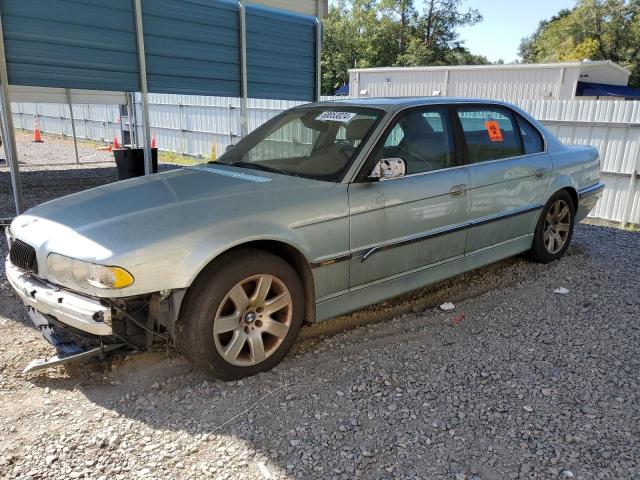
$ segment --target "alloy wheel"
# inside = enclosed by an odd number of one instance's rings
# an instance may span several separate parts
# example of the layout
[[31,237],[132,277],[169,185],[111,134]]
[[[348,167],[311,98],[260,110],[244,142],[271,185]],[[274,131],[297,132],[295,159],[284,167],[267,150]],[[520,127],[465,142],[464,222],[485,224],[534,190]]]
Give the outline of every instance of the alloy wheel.
[[553,255],[561,251],[565,245],[569,237],[571,225],[571,210],[568,204],[563,199],[559,199],[552,204],[546,215],[543,232],[543,238],[545,247],[548,253]]
[[218,352],[229,364],[240,366],[253,366],[262,362],[274,353],[285,339],[292,322],[293,305],[291,295],[285,284],[275,276],[266,274],[250,276],[237,283],[225,296],[218,309],[213,326],[213,333],[215,345]]

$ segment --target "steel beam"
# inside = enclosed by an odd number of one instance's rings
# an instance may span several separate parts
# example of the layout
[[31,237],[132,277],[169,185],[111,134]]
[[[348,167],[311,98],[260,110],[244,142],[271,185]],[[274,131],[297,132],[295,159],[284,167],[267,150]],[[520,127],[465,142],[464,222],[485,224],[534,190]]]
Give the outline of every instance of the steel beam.
[[24,211],[24,205],[19,170],[18,156],[13,121],[9,91],[4,40],[4,36],[2,24],[2,19],[0,14],[0,92],[2,131],[6,160],[10,168],[10,172],[14,197],[15,210],[18,215]]
[[321,19],[323,14],[322,9],[322,3],[319,1],[317,1],[317,8],[315,21],[316,23],[316,47],[315,51],[316,59],[316,78],[315,101],[319,101],[321,96],[321,85],[322,81],[321,72],[321,63],[322,33],[322,23]]
[[75,155],[76,163],[78,164],[80,163],[78,149],[76,131],[75,127],[73,109],[72,105],[70,89],[66,88],[65,90],[70,114],[70,119],[73,139]]
[[138,124],[137,115],[137,106],[135,96],[135,92],[129,92],[127,95],[127,99],[128,107],[130,110],[130,119],[129,123],[131,134],[131,143],[132,147],[138,147],[140,146],[138,130],[137,129]]
[[246,13],[246,4],[245,0],[240,0],[239,20],[240,30],[240,53],[241,75],[241,137],[245,137],[248,133],[248,78],[247,55]]
[[622,223],[622,229],[626,228],[631,221],[631,216],[633,205],[633,201],[635,197],[636,191],[636,186],[637,172],[635,169],[630,176],[630,181],[627,193],[626,194],[625,203],[623,212]]
[[[129,132],[129,143],[131,146],[135,146],[134,136],[132,124],[133,124],[132,112],[133,110],[132,106],[131,97],[128,92],[126,96],[127,101],[126,105],[127,111],[128,124]],[[124,143],[124,137],[123,139],[123,145]],[[121,121],[122,123],[122,118]]]
[[142,120],[141,118],[142,127],[144,155],[145,174],[150,175],[153,171],[152,153],[150,144],[151,140],[149,117],[149,110],[145,53],[142,17],[141,0],[134,0],[135,18],[138,58],[140,77],[141,105]]

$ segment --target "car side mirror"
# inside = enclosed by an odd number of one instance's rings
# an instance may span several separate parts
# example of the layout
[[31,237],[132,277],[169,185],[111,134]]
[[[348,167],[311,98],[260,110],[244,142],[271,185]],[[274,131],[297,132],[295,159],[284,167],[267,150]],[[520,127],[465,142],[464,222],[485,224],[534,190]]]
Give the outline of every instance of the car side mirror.
[[398,178],[405,176],[406,172],[406,164],[404,160],[400,158],[387,158],[379,161],[374,168],[369,177],[369,179],[374,181]]

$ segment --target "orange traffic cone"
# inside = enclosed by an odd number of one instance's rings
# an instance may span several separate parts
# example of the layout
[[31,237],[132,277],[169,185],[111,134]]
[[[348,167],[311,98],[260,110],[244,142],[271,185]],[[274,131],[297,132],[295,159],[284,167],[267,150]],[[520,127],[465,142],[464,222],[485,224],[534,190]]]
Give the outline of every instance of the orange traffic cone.
[[34,118],[34,137],[33,142],[38,143],[43,143],[40,126],[39,117],[37,114]]
[[121,148],[119,143],[117,135],[115,137],[114,135],[113,145],[113,149],[119,149]]
[[152,149],[156,149],[158,148],[157,144],[157,140],[155,135],[153,135],[151,141],[151,147]]

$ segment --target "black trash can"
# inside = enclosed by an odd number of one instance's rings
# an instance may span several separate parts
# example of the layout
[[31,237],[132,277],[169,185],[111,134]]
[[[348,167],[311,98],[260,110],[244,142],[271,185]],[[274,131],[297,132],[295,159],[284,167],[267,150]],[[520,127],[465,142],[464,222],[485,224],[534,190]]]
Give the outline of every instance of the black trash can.
[[[144,150],[141,148],[124,148],[122,149],[115,149],[113,150],[117,171],[117,180],[122,180],[146,175],[145,174],[144,161]],[[152,150],[152,159],[153,173],[158,173],[158,166],[157,147]]]

